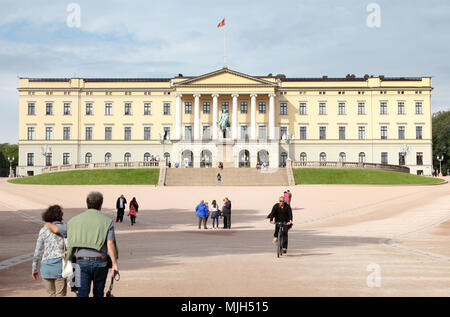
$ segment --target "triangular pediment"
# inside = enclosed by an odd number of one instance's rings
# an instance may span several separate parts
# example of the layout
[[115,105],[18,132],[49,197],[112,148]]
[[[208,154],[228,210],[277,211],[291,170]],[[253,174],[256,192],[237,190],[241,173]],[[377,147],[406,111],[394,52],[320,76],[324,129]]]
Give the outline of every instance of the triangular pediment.
[[237,86],[241,85],[264,86],[275,86],[277,83],[272,82],[256,77],[248,75],[231,70],[227,68],[225,68],[206,74],[179,82],[174,85],[179,86],[195,86],[199,85],[204,86],[213,85],[211,86],[222,85],[226,85]]

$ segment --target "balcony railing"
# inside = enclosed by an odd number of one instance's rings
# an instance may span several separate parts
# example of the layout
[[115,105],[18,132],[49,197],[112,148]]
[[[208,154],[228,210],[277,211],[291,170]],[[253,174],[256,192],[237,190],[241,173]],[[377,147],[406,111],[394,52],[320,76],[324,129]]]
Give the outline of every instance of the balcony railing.
[[128,168],[160,168],[165,166],[165,160],[161,161],[150,161],[128,162],[110,162],[94,163],[72,164],[67,164],[63,165],[46,167],[42,169],[42,173],[43,173],[72,170],[78,170],[101,169],[105,169]]
[[404,166],[384,164],[374,163],[345,162],[327,161],[293,161],[292,164],[292,168],[336,168],[359,169],[376,169],[396,171],[400,172],[409,173],[410,169]]

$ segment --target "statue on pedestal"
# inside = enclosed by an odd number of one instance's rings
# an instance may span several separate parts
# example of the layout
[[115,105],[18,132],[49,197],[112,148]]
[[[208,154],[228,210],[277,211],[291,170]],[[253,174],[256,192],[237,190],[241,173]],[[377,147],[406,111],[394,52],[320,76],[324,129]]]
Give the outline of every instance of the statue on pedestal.
[[227,128],[231,127],[230,126],[230,123],[228,111],[223,109],[222,108],[222,113],[220,119],[219,118],[218,124],[222,132],[223,137],[224,139],[226,138],[226,134]]

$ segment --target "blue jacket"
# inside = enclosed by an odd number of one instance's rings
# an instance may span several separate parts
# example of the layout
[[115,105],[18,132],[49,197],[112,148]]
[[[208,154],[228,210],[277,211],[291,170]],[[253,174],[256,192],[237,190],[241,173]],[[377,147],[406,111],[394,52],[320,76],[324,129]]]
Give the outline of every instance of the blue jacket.
[[203,203],[201,203],[197,205],[195,209],[196,211],[196,216],[202,218],[206,218],[209,214],[208,215],[208,210],[205,204]]

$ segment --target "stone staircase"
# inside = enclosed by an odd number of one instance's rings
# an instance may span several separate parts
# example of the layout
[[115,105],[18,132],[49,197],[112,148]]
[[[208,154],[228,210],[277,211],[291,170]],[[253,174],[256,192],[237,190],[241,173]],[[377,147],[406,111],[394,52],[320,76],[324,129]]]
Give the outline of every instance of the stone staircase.
[[[215,168],[166,168],[165,186],[170,186],[289,186],[288,178],[286,168],[274,169],[268,169],[268,171],[262,171],[255,168],[225,168],[222,170]],[[221,185],[217,185],[217,175],[220,171],[222,177],[222,181]]]

